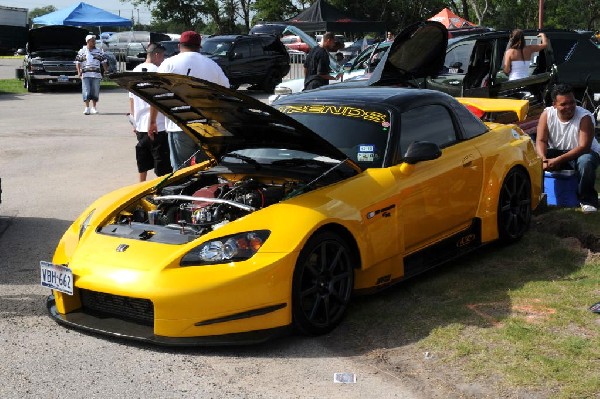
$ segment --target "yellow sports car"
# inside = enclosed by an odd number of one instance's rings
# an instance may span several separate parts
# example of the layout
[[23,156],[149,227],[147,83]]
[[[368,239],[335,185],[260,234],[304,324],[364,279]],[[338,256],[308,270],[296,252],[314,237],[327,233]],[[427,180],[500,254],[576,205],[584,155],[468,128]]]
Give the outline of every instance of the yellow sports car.
[[[377,87],[319,90],[286,97],[273,108],[240,93],[201,80],[172,74],[124,73],[113,78],[168,116],[201,145],[209,160],[181,168],[171,176],[127,187],[103,196],[86,209],[62,237],[51,262],[41,262],[41,283],[52,290],[47,303],[52,318],[65,325],[90,331],[172,345],[254,343],[294,329],[302,334],[315,335],[329,332],[341,322],[352,295],[380,290],[495,240],[515,241],[527,231],[531,213],[541,201],[542,167],[530,138],[514,125],[484,123],[455,98],[430,90]],[[462,99],[465,104],[489,115],[500,111],[524,116],[528,102],[516,100]]]

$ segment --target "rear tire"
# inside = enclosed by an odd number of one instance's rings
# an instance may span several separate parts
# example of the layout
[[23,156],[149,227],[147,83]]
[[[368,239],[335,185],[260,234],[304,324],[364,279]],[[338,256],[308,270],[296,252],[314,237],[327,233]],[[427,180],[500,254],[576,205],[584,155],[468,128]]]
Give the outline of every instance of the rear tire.
[[331,232],[320,232],[310,238],[300,253],[295,267],[292,286],[292,314],[294,327],[301,333],[305,335],[322,335],[334,329],[342,320],[348,305],[353,290],[355,257],[346,241],[336,234]]
[[517,241],[522,237],[529,227],[531,216],[531,184],[528,175],[522,169],[516,168],[512,168],[505,178],[499,194],[498,213],[498,228],[500,241],[507,243]]

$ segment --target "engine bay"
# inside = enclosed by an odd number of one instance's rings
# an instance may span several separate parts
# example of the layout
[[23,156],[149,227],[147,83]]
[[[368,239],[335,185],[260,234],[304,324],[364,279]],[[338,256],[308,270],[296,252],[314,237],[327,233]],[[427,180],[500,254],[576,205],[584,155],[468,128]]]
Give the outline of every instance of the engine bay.
[[159,185],[119,210],[106,224],[97,229],[98,233],[128,238],[175,244],[184,244],[244,216],[301,193],[342,180],[344,175],[348,177],[347,172],[329,175],[325,179],[322,171],[309,173],[292,173],[294,177],[278,176],[281,173],[263,174],[252,174],[236,173],[227,168],[217,167],[190,175],[166,184],[162,187]]

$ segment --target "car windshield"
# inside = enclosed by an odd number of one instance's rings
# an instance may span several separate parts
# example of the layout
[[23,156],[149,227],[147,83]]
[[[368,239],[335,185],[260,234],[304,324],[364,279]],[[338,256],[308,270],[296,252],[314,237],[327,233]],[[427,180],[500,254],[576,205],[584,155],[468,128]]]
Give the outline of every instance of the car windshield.
[[327,157],[303,151],[280,148],[266,148],[254,148],[237,150],[227,154],[222,157],[222,162],[229,163],[267,164],[285,165],[291,162],[295,165],[306,165],[313,161],[317,164],[322,165],[339,163],[341,161]]
[[312,104],[310,105],[282,105],[278,107],[280,111],[297,120],[331,143],[359,165],[363,169],[382,166],[390,130],[390,114],[387,110],[350,105],[339,105],[335,106]]
[[226,55],[232,45],[232,41],[224,39],[210,39],[210,38],[205,41],[202,41],[202,47],[200,52],[204,54],[215,55]]

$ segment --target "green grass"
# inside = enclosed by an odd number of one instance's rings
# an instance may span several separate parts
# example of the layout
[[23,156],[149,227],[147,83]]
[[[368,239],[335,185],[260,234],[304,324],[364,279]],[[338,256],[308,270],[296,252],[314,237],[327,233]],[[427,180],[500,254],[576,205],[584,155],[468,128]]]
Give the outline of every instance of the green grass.
[[[28,92],[23,86],[23,81],[16,79],[0,79],[0,95],[7,94],[23,94]],[[101,90],[112,90],[119,89],[119,86],[114,82],[106,80],[101,81]],[[61,88],[60,90],[65,90]],[[73,89],[74,91],[77,89]]]
[[483,381],[487,379],[500,380],[510,389],[527,389],[533,392],[541,392],[543,397],[569,398],[597,397],[600,387],[600,315],[590,312],[589,307],[600,300],[600,257],[590,256],[587,249],[579,247],[574,237],[586,245],[597,246],[600,241],[600,214],[584,214],[574,209],[553,209],[535,218],[531,231],[518,243],[504,247],[491,246],[453,265],[450,270],[422,281],[411,287],[411,294],[420,298],[420,313],[426,315],[418,321],[429,325],[430,329],[417,344],[421,350],[438,353],[447,366],[462,370],[469,379]]
[[20,94],[28,92],[23,86],[23,81],[16,79],[0,79],[0,95],[5,94]]

